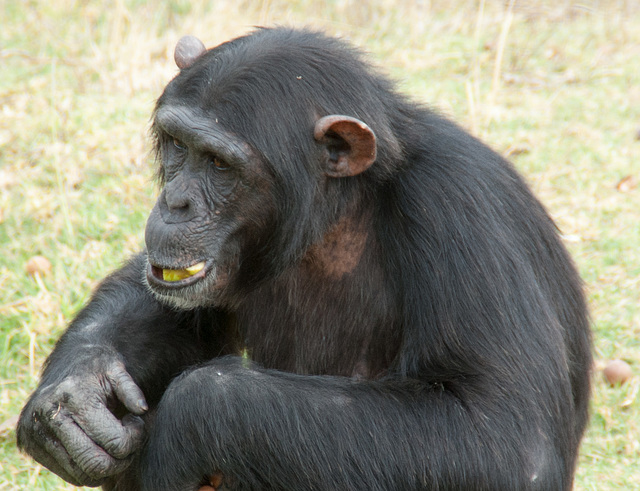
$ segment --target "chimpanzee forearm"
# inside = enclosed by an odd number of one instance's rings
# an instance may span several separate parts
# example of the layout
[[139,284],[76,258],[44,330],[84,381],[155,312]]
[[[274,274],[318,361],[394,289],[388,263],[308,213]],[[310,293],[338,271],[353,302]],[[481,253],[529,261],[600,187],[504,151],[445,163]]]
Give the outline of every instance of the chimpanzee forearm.
[[[204,309],[182,312],[164,306],[151,295],[143,281],[145,256],[141,253],[105,280],[59,341],[46,363],[41,382],[23,409],[17,429],[19,447],[69,482],[79,485],[108,484],[108,480],[118,480],[136,459],[153,416],[151,409],[157,404],[171,378],[189,366],[220,354],[224,341],[223,336],[218,342],[216,325],[223,325],[216,312]],[[136,489],[134,478],[126,478],[129,488]]]
[[[474,397],[471,390],[460,387],[458,393],[414,380],[359,381],[338,377],[304,376],[247,366],[245,361],[235,358],[223,358],[181,377],[169,387],[158,409],[157,424],[143,455],[143,476],[147,490],[194,490],[202,476],[221,472],[230,487],[242,482],[241,489],[261,489],[268,483],[271,489],[381,489],[560,489],[564,465],[554,448],[554,442],[546,438],[553,422],[532,399],[530,415],[526,420],[518,417],[498,389],[491,400],[486,393]],[[507,438],[508,431],[518,432],[519,438]],[[495,432],[496,424],[506,431]]]
[[109,353],[122,360],[128,372],[145,393],[151,404],[156,403],[170,378],[186,367],[217,355],[223,342],[202,342],[212,335],[218,313],[204,310],[180,311],[162,304],[151,294],[144,282],[145,254],[135,256],[119,270],[105,279],[94,294],[90,302],[79,314],[59,341],[47,362],[42,379],[43,383],[62,379],[74,368],[74,364],[69,362],[85,354]]

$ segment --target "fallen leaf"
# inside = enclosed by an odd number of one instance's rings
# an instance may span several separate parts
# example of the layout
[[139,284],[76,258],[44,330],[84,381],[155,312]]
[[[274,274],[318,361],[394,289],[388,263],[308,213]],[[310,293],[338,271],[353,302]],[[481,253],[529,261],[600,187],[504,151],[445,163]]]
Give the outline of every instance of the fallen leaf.
[[25,269],[28,275],[33,276],[38,275],[43,276],[51,272],[52,266],[50,262],[46,257],[42,256],[34,256],[28,260],[25,266]]
[[622,179],[617,183],[616,188],[620,192],[628,192],[636,188],[638,184],[637,178],[633,175],[628,175]]

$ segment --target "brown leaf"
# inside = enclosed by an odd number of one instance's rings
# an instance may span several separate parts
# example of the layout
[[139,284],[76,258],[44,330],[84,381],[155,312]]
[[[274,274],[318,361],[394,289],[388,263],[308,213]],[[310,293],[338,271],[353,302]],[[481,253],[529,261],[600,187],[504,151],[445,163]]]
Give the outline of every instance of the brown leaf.
[[620,192],[628,192],[636,188],[638,184],[637,178],[633,175],[628,175],[622,179],[617,183],[616,188]]
[[33,276],[37,274],[43,276],[47,274],[51,271],[52,267],[51,263],[46,257],[42,256],[34,256],[28,260],[25,266],[25,269],[28,275]]

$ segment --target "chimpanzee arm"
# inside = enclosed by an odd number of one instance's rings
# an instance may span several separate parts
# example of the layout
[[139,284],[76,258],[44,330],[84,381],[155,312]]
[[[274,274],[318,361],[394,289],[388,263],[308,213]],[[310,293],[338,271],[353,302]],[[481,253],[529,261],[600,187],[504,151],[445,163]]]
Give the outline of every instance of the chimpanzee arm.
[[105,280],[59,341],[46,363],[39,386],[23,410],[18,426],[18,446],[70,483],[97,485],[106,477],[120,472],[129,465],[130,458],[141,445],[144,424],[139,417],[156,404],[170,379],[187,366],[203,360],[207,354],[201,337],[209,335],[202,324],[216,313],[192,311],[188,313],[172,310],[156,301],[143,282],[145,256],[141,253]]
[[212,326],[216,324],[218,313],[204,309],[188,311],[181,311],[161,304],[144,283],[146,261],[144,253],[134,257],[122,268],[105,279],[94,294],[90,302],[79,314],[59,341],[46,363],[42,378],[43,385],[50,377],[57,378],[65,375],[65,367],[84,350],[94,350],[110,352],[121,359],[130,375],[142,390],[152,406],[156,404],[170,379],[187,366],[216,355],[222,346],[213,339]]
[[447,387],[411,379],[389,379],[377,381],[357,381],[349,378],[297,375],[247,366],[247,361],[229,357],[220,359],[180,377],[169,388],[159,406],[156,423],[143,454],[142,468],[145,490],[195,490],[204,476],[222,473],[229,489],[240,483],[240,489],[360,489],[364,490],[415,489],[560,489],[565,464],[554,449],[558,442],[549,437],[552,413],[545,414],[541,400],[546,396],[531,394],[526,419],[517,413],[518,405],[510,401],[504,387],[469,379]]

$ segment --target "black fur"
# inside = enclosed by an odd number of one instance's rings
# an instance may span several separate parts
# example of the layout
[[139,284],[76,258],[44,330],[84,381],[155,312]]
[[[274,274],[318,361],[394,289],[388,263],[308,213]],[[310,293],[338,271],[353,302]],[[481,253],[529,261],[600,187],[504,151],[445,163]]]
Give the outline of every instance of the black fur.
[[[265,28],[210,50],[173,79],[158,102],[155,126],[162,184],[166,187],[146,230],[150,261],[198,260],[208,250],[230,276],[222,291],[211,286],[156,297],[143,282],[147,258],[141,254],[105,281],[62,338],[47,362],[42,382],[24,410],[19,427],[19,445],[71,483],[102,483],[107,489],[194,490],[209,476],[221,471],[227,489],[299,489],[570,490],[579,446],[587,420],[591,358],[588,319],[580,281],[551,219],[510,164],[452,122],[396,93],[389,82],[369,68],[359,53],[342,42],[311,31]],[[100,468],[50,444],[62,438],[44,416],[57,404],[72,419],[74,405],[64,405],[70,396],[103,391],[86,374],[100,374],[114,358],[122,362],[147,399],[146,436],[127,471],[99,455]],[[377,136],[377,161],[361,175],[327,179],[319,165],[327,149],[312,138],[315,120],[329,114],[346,114],[365,122]],[[200,170],[197,191],[186,185],[178,195],[176,181],[194,178],[198,164],[171,147],[174,129],[187,143],[205,133],[216,143],[216,155],[226,155],[232,171]],[[348,242],[332,264],[324,255],[328,239]],[[65,400],[50,391],[72,376]],[[104,398],[116,406],[112,392],[104,389]],[[95,355],[93,366],[78,352]],[[170,308],[188,301],[190,309]]]

